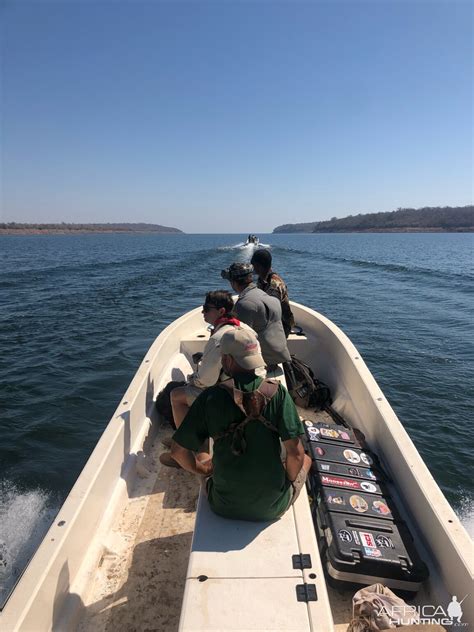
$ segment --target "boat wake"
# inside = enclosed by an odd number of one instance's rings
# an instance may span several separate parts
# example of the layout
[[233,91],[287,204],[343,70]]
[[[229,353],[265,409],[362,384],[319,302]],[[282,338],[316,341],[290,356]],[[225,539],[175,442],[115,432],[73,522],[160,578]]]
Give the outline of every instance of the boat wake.
[[222,246],[217,249],[220,250],[233,250],[238,249],[247,251],[252,252],[257,249],[262,248],[271,248],[271,244],[265,244],[260,242],[259,244],[240,242],[240,243],[228,246]]
[[22,492],[14,484],[7,482],[3,482],[0,488],[0,609],[29,560],[37,548],[58,511],[60,502],[53,502],[51,495],[40,489]]
[[474,540],[474,498],[466,496],[462,498],[459,508],[456,508],[456,512],[460,520],[470,537]]

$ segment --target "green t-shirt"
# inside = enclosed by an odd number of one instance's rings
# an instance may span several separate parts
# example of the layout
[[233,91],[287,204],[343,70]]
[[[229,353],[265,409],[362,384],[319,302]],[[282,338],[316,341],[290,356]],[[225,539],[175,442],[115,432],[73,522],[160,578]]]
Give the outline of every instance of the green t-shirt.
[[[208,484],[208,494],[211,507],[217,514],[230,518],[249,520],[272,520],[278,518],[287,508],[290,498],[290,486],[280,455],[280,442],[300,436],[304,431],[293,401],[285,388],[280,384],[278,390],[263,412],[263,416],[279,429],[279,435],[266,427],[259,420],[252,420],[245,427],[246,450],[238,457],[231,452],[232,435],[225,436],[214,443],[213,475]],[[214,386],[204,391],[193,403],[182,424],[173,436],[173,440],[183,447],[197,452],[204,441],[225,431],[231,423],[245,419],[245,415],[234,403],[229,393],[220,387]],[[248,392],[255,390],[263,380],[253,375],[238,375],[234,380],[236,388]]]

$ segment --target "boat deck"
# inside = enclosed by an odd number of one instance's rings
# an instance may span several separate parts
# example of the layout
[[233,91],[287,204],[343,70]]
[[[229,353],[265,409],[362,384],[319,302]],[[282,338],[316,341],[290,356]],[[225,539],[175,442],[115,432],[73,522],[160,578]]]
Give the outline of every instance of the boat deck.
[[147,630],[176,630],[178,626],[189,554],[194,526],[196,505],[199,491],[199,480],[185,471],[161,466],[158,459],[164,449],[161,443],[162,438],[171,435],[171,428],[161,426],[152,446],[149,457],[157,466],[147,477],[138,477],[128,502],[104,544],[104,552],[89,593],[84,600],[85,611],[78,630],[92,632]]
[[[150,449],[147,459],[151,471],[146,475],[137,478],[126,505],[103,543],[104,549],[88,593],[84,598],[84,611],[78,630],[82,632],[128,632],[148,630],[172,632],[178,628],[190,549],[194,529],[195,513],[200,484],[199,479],[182,470],[161,466],[158,456],[165,450],[161,443],[163,438],[172,434],[170,426],[161,426]],[[352,592],[341,592],[328,588],[336,632],[345,631],[350,620]],[[300,409],[301,418],[331,421],[328,415]]]

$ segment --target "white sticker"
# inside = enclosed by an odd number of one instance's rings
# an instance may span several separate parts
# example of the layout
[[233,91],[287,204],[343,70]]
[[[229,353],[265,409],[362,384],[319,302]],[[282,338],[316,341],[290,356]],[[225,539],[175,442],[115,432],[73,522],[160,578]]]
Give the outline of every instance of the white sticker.
[[367,492],[373,493],[376,492],[376,486],[370,482],[362,481],[360,484],[362,489]]
[[346,460],[354,464],[360,462],[360,458],[358,454],[354,451],[349,449],[345,449],[347,450],[344,450],[343,454]]
[[361,538],[362,544],[366,547],[373,548],[377,548],[376,545],[373,535],[369,532],[359,532],[359,534]]
[[379,549],[375,548],[370,548],[364,547],[365,554],[370,557],[380,557],[382,556],[382,552]]
[[360,455],[360,459],[367,465],[372,465],[373,461],[369,455],[363,452]]
[[313,426],[313,422],[309,420],[305,420],[304,422],[307,427],[311,427]]

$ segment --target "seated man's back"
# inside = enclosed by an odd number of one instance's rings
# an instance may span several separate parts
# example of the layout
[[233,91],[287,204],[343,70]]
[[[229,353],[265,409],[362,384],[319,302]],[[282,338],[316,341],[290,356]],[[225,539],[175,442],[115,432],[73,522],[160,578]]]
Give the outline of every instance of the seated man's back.
[[[213,473],[208,485],[209,502],[213,510],[224,517],[251,520],[271,520],[280,516],[288,506],[291,496],[290,489],[291,485],[286,476],[286,472],[281,460],[280,438],[284,441],[302,435],[303,429],[294,404],[285,388],[280,384],[277,392],[263,411],[264,417],[278,428],[279,434],[266,427],[261,421],[253,420],[245,427],[245,448],[242,454],[236,456],[232,451],[232,433],[214,442]],[[186,448],[197,451],[207,437],[216,437],[226,431],[231,424],[245,419],[245,415],[234,403],[228,392],[218,385],[206,390],[194,403],[185,420],[172,439]],[[235,387],[246,392],[254,391],[262,383],[262,378],[251,375],[239,375],[234,378]]]
[[[294,404],[287,390],[280,384],[262,384],[263,378],[255,376],[255,369],[264,365],[255,333],[250,330],[236,329],[223,335],[221,342],[222,363],[225,372],[233,377],[226,383],[209,388],[196,399],[180,427],[173,436],[172,455],[183,468],[191,472],[212,476],[207,487],[210,505],[216,513],[229,518],[252,520],[272,520],[281,516],[295,499],[305,480],[311,461],[305,454],[299,437],[304,431]],[[209,437],[215,438],[212,465],[203,461],[195,460],[193,455]],[[286,463],[282,464],[280,439],[284,442],[287,453]],[[246,394],[258,390],[260,391],[247,400]]]

